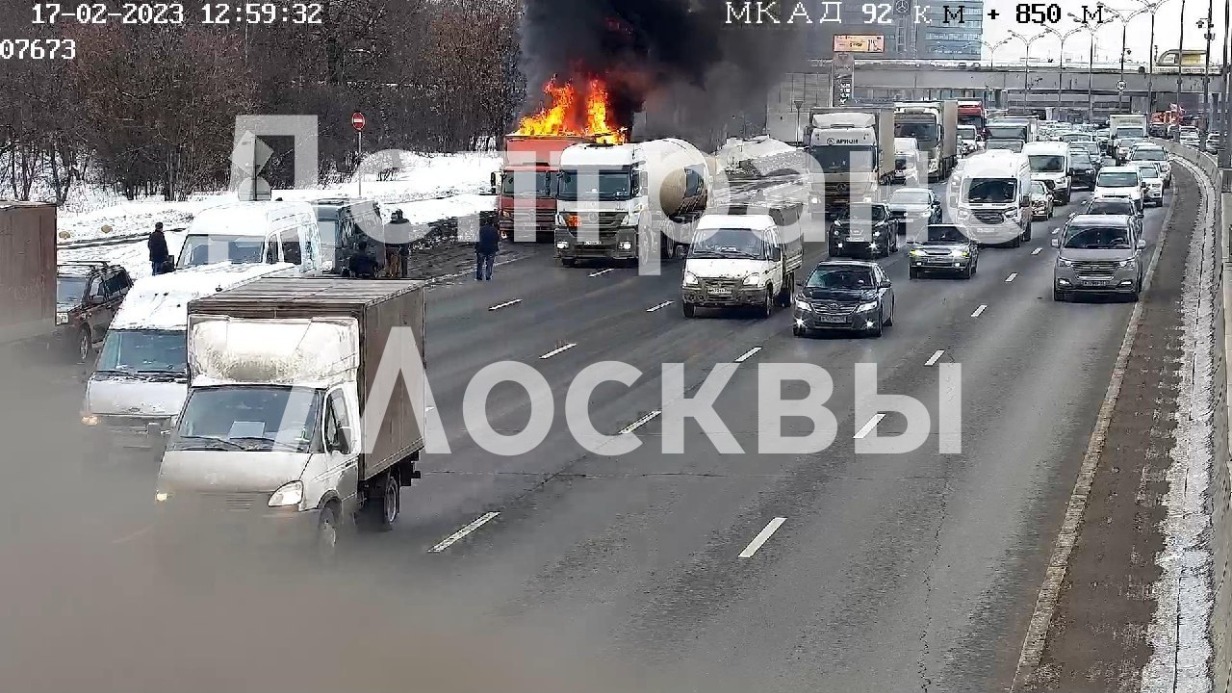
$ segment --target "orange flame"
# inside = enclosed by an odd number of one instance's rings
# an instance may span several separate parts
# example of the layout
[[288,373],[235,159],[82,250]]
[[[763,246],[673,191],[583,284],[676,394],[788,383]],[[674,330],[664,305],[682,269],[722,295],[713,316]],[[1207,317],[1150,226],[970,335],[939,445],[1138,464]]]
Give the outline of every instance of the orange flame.
[[596,78],[588,80],[585,95],[580,95],[572,83],[558,85],[555,80],[549,80],[543,90],[547,97],[547,104],[535,114],[522,119],[516,135],[545,137],[558,136],[589,137],[600,143],[618,144],[626,141],[626,134],[611,122],[609,112],[609,94],[602,80]]

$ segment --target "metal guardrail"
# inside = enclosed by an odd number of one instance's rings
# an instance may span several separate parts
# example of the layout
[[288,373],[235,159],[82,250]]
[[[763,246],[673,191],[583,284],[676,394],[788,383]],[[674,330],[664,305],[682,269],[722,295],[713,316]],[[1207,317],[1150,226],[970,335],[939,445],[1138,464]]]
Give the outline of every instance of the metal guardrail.
[[56,243],[59,250],[71,250],[98,247],[106,247],[122,245],[144,241],[148,238],[149,232],[137,234],[130,234],[119,236],[92,239],[77,241],[68,241]]

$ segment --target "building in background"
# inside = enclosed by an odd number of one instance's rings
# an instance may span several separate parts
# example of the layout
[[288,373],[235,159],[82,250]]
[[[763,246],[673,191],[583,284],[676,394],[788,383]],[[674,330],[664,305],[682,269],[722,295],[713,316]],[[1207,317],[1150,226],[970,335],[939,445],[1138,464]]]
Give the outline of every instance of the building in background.
[[984,9],[984,0],[948,0],[944,2],[927,3],[925,15],[930,22],[916,24],[918,56],[912,56],[927,60],[949,60],[980,61],[982,52]]

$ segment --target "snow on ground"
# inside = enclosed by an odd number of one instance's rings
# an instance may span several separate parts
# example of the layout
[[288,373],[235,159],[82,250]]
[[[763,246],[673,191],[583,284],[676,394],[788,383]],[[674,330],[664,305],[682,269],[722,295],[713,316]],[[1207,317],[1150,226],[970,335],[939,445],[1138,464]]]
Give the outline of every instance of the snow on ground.
[[[378,181],[376,172],[364,175],[362,193],[380,202],[386,214],[400,207],[410,222],[426,222],[493,209],[494,199],[483,194],[489,190],[491,174],[500,167],[499,156],[491,153],[419,154],[404,152],[397,158],[399,169],[392,180]],[[194,216],[205,209],[235,201],[234,193],[200,194],[182,202],[166,202],[159,196],[130,201],[106,186],[77,186],[59,213],[59,236],[62,243],[147,233],[158,220],[169,228],[189,225]],[[273,198],[310,201],[343,195],[356,196],[361,186],[352,181],[310,189],[273,191]],[[88,257],[97,258],[103,255],[101,247]]]

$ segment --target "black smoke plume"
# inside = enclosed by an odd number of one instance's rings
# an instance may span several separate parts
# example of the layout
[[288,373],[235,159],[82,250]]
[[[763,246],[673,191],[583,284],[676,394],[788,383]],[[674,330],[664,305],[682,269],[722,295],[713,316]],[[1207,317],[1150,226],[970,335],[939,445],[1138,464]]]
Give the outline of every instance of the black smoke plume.
[[798,26],[728,22],[728,4],[722,0],[525,0],[521,40],[523,73],[528,80],[526,114],[541,107],[541,87],[549,78],[580,83],[590,77],[600,77],[608,86],[616,122],[632,129],[634,139],[669,136],[683,137],[699,145],[714,142],[716,133],[726,130],[731,136],[761,133],[748,131],[748,118],[764,120],[766,93],[792,62],[800,58],[801,33]]

